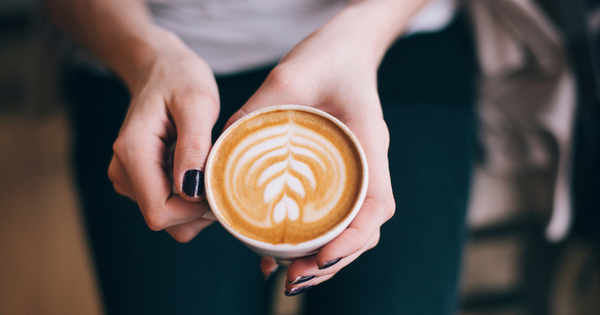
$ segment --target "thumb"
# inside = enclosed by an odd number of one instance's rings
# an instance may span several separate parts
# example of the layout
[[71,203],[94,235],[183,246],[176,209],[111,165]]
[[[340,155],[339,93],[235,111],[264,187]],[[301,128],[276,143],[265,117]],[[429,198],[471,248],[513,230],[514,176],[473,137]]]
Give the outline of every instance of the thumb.
[[204,199],[204,179],[203,177],[206,160],[212,146],[211,137],[212,129],[218,117],[219,111],[219,105],[218,98],[213,97],[202,94],[196,95],[187,95],[184,97],[176,97],[169,108],[177,130],[177,140],[174,154],[173,169],[173,178],[175,186],[179,194],[186,200],[192,202],[197,202]]

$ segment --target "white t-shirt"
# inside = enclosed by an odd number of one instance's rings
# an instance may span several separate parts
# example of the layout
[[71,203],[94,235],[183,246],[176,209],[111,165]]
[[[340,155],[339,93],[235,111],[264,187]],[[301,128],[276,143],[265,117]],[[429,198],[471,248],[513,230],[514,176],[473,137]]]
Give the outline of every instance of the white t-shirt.
[[259,0],[149,0],[148,3],[156,24],[175,33],[193,50],[207,62],[215,73],[229,73],[274,63],[299,42],[342,9],[346,0],[287,0],[283,1]]
[[[178,35],[187,45],[207,62],[216,74],[229,74],[276,63],[299,42],[322,25],[337,13],[347,4],[347,0],[288,0],[282,1],[260,0],[146,0],[156,24]],[[448,24],[453,18],[455,9],[455,0],[433,0],[412,19],[407,34],[418,32],[439,30]],[[88,66],[92,66],[92,60],[81,55],[77,58]]]

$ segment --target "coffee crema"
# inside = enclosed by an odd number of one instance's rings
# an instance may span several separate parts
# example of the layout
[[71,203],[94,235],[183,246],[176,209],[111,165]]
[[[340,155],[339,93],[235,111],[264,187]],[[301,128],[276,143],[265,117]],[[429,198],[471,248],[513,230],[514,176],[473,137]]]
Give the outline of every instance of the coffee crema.
[[362,183],[362,168],[360,156],[352,141],[340,127],[326,118],[310,112],[299,110],[276,110],[260,114],[235,127],[226,137],[216,150],[208,184],[212,191],[214,200],[224,220],[236,231],[253,239],[274,244],[298,244],[321,236],[344,220],[351,212],[357,202]]

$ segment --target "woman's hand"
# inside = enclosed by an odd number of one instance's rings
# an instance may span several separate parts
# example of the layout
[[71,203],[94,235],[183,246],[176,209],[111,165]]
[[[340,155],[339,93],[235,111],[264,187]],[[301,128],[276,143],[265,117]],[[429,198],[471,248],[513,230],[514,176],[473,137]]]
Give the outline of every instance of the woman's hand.
[[[349,127],[359,140],[367,157],[369,172],[369,180],[367,194],[363,205],[357,216],[346,230],[334,240],[325,246],[315,255],[295,260],[290,266],[287,273],[288,282],[286,286],[287,292],[293,294],[295,289],[308,285],[315,285],[328,279],[363,253],[377,244],[379,237],[379,228],[386,221],[392,217],[395,207],[389,175],[387,155],[389,136],[386,125],[383,119],[375,82],[375,70],[363,72],[353,68],[345,67],[343,63],[336,64],[323,60],[324,64],[316,61],[315,56],[305,59],[299,56],[297,58],[285,60],[272,72],[262,86],[243,108],[230,119],[228,125],[250,112],[272,105],[291,104],[306,105],[320,109],[331,114],[339,119]],[[277,266],[272,258],[264,258],[260,268],[267,277]],[[295,280],[311,276],[316,276],[308,282],[293,284]],[[339,262],[334,265],[330,265],[340,258]]]
[[[203,178],[202,173],[206,159],[211,147],[211,132],[219,114],[219,99],[217,86],[212,72],[208,65],[175,36],[163,30],[157,30],[152,52],[144,54],[145,58],[143,66],[138,68],[135,75],[128,78],[127,83],[132,94],[132,101],[118,137],[114,144],[114,154],[109,169],[109,175],[117,192],[130,198],[137,202],[148,225],[152,230],[165,230],[180,242],[188,242],[213,221],[200,218],[209,208],[203,196]],[[177,140],[173,168],[174,183],[179,195],[171,195],[171,184],[166,171],[167,145]]]
[[[394,215],[395,208],[388,167],[387,153],[389,141],[389,134],[383,118],[376,86],[376,75],[378,63],[372,55],[373,51],[369,48],[364,50],[350,50],[356,43],[346,40],[341,36],[330,36],[328,29],[316,32],[292,50],[270,74],[264,83],[245,105],[228,121],[228,126],[250,112],[272,105],[292,104],[305,105],[320,109],[331,114],[347,125],[357,137],[363,148],[367,158],[369,171],[369,180],[366,198],[357,216],[345,231],[324,247],[315,255],[295,260],[288,268],[286,290],[289,296],[303,291],[302,287],[318,284],[330,278],[342,268],[350,263],[364,252],[372,248],[378,243],[380,226]],[[271,257],[264,257],[260,267],[266,277],[278,267]]]
[[[164,229],[180,242],[190,241],[197,233],[212,222],[200,218],[209,208],[202,195],[203,191],[202,170],[211,145],[211,131],[219,113],[219,96],[213,73],[207,64],[187,47],[178,37],[154,24],[152,16],[144,0],[43,0],[44,8],[59,26],[95,56],[109,66],[127,85],[132,96],[132,101],[119,135],[114,144],[114,155],[109,168],[109,175],[117,192],[129,197],[137,202],[149,227],[154,230]],[[166,172],[167,145],[177,139],[173,175],[179,195],[171,196],[171,185]]]

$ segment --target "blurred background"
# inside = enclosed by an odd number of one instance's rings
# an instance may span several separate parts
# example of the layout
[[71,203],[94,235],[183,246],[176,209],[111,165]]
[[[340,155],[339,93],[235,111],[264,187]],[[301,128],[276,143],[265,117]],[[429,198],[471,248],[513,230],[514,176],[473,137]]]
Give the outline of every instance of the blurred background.
[[[48,61],[56,58],[46,46],[50,35],[39,23],[39,12],[35,0],[0,0],[0,314],[103,314],[102,306],[78,209],[77,191],[73,184],[69,152],[71,137],[68,113],[62,100],[56,93],[56,68]],[[592,229],[600,230],[600,225],[586,226],[588,216],[576,217],[576,227],[583,226],[581,233],[574,232],[562,242],[549,243],[544,235],[546,221],[539,219],[539,213],[547,213],[553,201],[535,193],[537,188],[553,184],[546,174],[529,174],[537,179],[524,188],[516,179],[490,175],[484,171],[476,170],[469,216],[471,229],[464,261],[461,304],[461,314],[600,314],[600,252]],[[567,38],[565,47],[571,60],[581,61],[573,64],[577,86],[578,126],[588,126],[586,130],[579,130],[576,151],[585,153],[592,149],[580,146],[598,138],[594,133],[595,102],[592,67],[588,57],[593,47],[587,44],[590,37],[584,26],[593,23],[600,29],[600,6],[585,18],[575,2],[567,1],[571,6],[561,7],[557,1],[541,1],[549,18],[553,20]],[[302,314],[301,297],[276,299],[272,314]],[[591,195],[600,194],[600,188],[576,175],[587,170],[575,167],[575,194],[591,189]],[[588,211],[600,213],[600,205],[588,202],[584,205]],[[281,288],[276,291],[278,297],[283,297]],[[528,202],[526,198],[534,198],[537,202]]]

